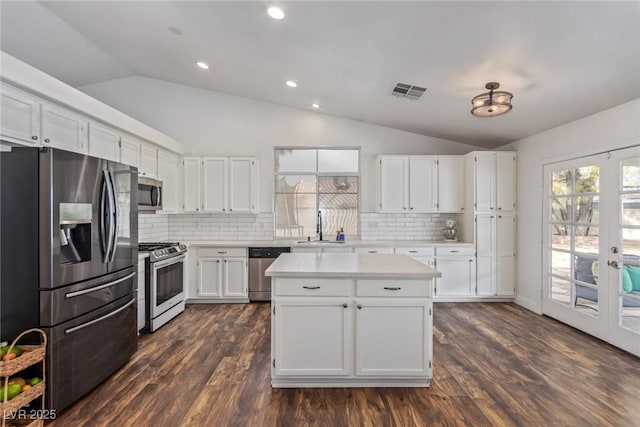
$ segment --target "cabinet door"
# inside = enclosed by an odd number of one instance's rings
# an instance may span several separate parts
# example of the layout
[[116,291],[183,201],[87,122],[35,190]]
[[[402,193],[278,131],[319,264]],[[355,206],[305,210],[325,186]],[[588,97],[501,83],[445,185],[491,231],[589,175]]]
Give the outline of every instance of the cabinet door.
[[465,192],[464,183],[465,179],[464,160],[464,156],[438,156],[438,209],[442,212],[464,212],[464,200]]
[[516,186],[515,153],[496,153],[496,206],[498,211],[515,211]]
[[179,211],[179,169],[180,159],[177,155],[164,150],[158,150],[158,179],[162,181],[163,185],[163,198],[162,202],[163,206],[163,211],[170,212],[175,212]]
[[365,376],[428,376],[431,371],[431,344],[429,340],[431,325],[431,304],[429,299],[419,299],[403,300],[399,298],[371,299],[362,298],[357,300],[356,321],[355,374]]
[[437,176],[437,160],[436,156],[409,156],[409,178],[408,182],[409,188],[409,210],[416,211],[436,211],[438,207],[437,198],[438,185]]
[[496,224],[496,243],[497,255],[496,260],[497,264],[496,268],[497,282],[497,294],[503,296],[511,296],[515,294],[515,216],[512,214],[498,214]]
[[199,258],[197,262],[198,292],[198,297],[218,297],[222,296],[222,273],[223,267],[222,258]]
[[0,134],[4,137],[6,137],[24,142],[28,145],[35,145],[40,143],[40,104],[38,100],[18,90],[6,85],[2,84],[0,94]]
[[145,144],[141,144],[140,153],[140,163],[139,174],[145,177],[150,178],[157,178],[157,156],[158,150],[154,147]]
[[227,158],[202,158],[202,203],[201,207],[203,212],[227,212]]
[[437,270],[441,272],[442,277],[437,279],[436,292],[436,296],[468,296],[472,295],[475,281],[472,272],[476,268],[473,264],[473,257],[438,257],[436,260]]
[[201,164],[201,158],[184,158],[183,161],[184,191],[183,210],[186,212],[199,212],[200,208]]
[[229,158],[229,178],[228,207],[230,212],[255,212],[256,189],[255,168],[255,159],[251,158]]
[[379,179],[380,186],[379,201],[379,207],[380,211],[390,212],[397,211],[403,212],[407,210],[408,202],[408,184],[409,174],[408,176],[409,162],[407,156],[384,156],[379,159],[380,174]]
[[223,297],[244,298],[248,298],[247,264],[247,260],[244,258],[225,258],[224,260]]
[[496,253],[496,222],[495,215],[489,214],[478,214],[476,217],[476,249],[477,253],[476,268],[476,277],[477,295],[482,296],[496,295],[495,259]]
[[140,161],[141,143],[133,137],[127,135],[123,135],[120,140],[120,163],[121,163],[140,168]]
[[350,374],[351,338],[350,332],[352,324],[347,298],[289,298],[285,300],[275,300],[275,314],[272,314],[272,323],[275,329],[274,362],[276,375],[281,376],[295,375],[310,376],[344,376]]
[[64,108],[47,104],[42,104],[42,118],[41,129],[43,145],[83,154],[87,154],[88,151],[86,146],[87,136],[87,122],[80,116]]
[[476,153],[475,158],[475,209],[478,211],[495,211],[495,154],[491,153]]
[[89,132],[88,137],[89,145],[88,149],[89,155],[100,158],[116,162],[120,161],[119,150],[120,135],[116,130],[103,125],[91,122],[89,125]]

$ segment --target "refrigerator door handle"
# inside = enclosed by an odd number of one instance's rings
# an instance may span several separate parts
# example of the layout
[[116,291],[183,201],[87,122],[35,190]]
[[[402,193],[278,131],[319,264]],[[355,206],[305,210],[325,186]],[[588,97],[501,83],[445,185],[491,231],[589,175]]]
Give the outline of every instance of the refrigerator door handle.
[[109,258],[109,262],[112,262],[114,260],[117,246],[118,232],[119,211],[116,188],[115,186],[114,175],[111,171],[108,172],[110,183],[111,188],[112,204],[112,210],[111,215],[113,216],[112,221],[113,228],[111,236],[112,243],[111,244],[111,252]]
[[132,305],[136,302],[135,296],[133,299],[123,306],[112,312],[98,318],[85,323],[65,330],[64,333],[66,335],[77,331],[85,328],[93,324],[100,322],[117,314]]
[[102,259],[104,264],[108,261],[109,251],[109,244],[111,239],[107,237],[107,221],[109,221],[109,216],[107,207],[108,185],[107,171],[103,170],[101,187],[100,202],[99,208],[100,210],[99,214],[100,230],[100,244],[102,251]]
[[105,217],[108,217],[108,225],[106,237],[107,242],[107,246],[104,258],[104,262],[111,262],[111,253],[113,249],[114,231],[114,227],[113,214],[115,209],[113,205],[114,201],[113,189],[111,183],[111,176],[108,170],[103,171],[106,184],[107,194],[107,203],[108,209],[106,213]]

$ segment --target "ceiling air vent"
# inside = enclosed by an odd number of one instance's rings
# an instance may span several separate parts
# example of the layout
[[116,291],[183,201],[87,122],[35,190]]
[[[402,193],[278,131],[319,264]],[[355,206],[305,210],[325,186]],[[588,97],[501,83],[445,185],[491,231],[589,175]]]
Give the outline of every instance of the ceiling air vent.
[[392,92],[393,95],[401,97],[405,97],[411,99],[418,99],[426,92],[426,88],[404,83],[397,83]]

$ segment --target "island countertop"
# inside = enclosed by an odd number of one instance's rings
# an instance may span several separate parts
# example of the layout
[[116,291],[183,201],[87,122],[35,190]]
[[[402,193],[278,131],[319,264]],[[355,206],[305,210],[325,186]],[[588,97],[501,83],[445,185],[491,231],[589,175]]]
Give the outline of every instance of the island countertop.
[[399,254],[369,254],[347,253],[285,253],[280,255],[266,271],[264,275],[275,277],[306,277],[310,276],[319,277],[352,278],[436,278],[442,276],[439,272],[405,255]]

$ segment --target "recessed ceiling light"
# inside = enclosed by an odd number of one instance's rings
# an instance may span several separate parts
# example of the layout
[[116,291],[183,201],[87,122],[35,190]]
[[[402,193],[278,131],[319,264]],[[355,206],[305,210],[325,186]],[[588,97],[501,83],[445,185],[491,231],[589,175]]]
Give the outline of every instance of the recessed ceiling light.
[[206,62],[199,61],[195,63],[197,64],[196,65],[202,69],[208,70],[209,68],[208,64],[204,63]]
[[274,19],[279,20],[283,19],[285,15],[283,11],[283,10],[278,7],[272,6],[267,9],[267,11],[268,15],[272,17]]
[[314,104],[311,104],[311,107],[315,109],[319,109],[320,107],[320,105],[316,103],[312,103]]
[[295,88],[298,86],[296,82],[294,81],[288,80],[290,81],[286,81],[285,83],[288,87]]

